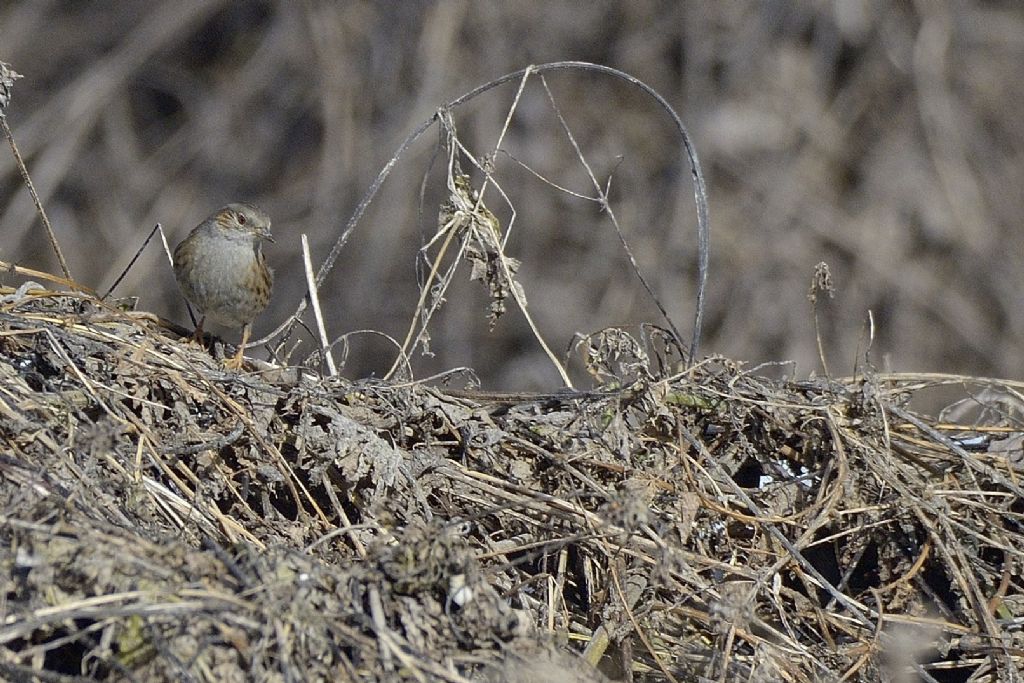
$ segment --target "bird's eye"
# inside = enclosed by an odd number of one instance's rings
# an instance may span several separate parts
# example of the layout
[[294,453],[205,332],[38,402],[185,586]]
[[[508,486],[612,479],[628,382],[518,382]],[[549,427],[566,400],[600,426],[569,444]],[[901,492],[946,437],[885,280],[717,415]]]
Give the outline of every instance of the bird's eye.
[[237,221],[239,225],[245,225],[247,221],[247,217],[242,213],[238,213],[237,216]]

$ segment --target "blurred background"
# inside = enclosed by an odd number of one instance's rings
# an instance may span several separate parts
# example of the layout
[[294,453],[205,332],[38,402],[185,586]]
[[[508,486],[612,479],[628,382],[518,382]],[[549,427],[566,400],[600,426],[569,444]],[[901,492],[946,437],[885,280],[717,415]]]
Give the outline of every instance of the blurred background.
[[[317,265],[343,230],[360,199],[405,136],[444,103],[482,83],[531,64],[574,58],[621,68],[655,88],[678,110],[693,137],[707,178],[711,211],[711,266],[703,350],[749,363],[793,360],[797,377],[821,371],[809,288],[817,262],[829,264],[836,292],[818,303],[823,347],[833,375],[849,375],[866,346],[868,311],[875,317],[872,359],[882,370],[951,372],[1019,378],[1024,352],[1024,3],[1000,1],[662,2],[360,2],[183,0],[95,2],[29,0],[0,2],[0,58],[26,77],[16,83],[7,117],[77,280],[104,291],[159,221],[173,246],[200,220],[227,201],[255,202],[272,215],[277,242],[266,251],[278,274],[274,300],[255,326],[263,334],[287,318],[305,292],[298,235],[308,233]],[[634,275],[610,224],[594,203],[556,190],[533,173],[580,194],[595,194],[537,78],[528,83],[496,161],[496,178],[511,202],[488,190],[487,203],[506,227],[516,210],[507,254],[522,260],[521,281],[538,326],[557,353],[565,351],[574,333],[662,320]],[[695,290],[695,212],[689,172],[670,121],[651,99],[623,82],[590,72],[561,72],[547,77],[553,96],[600,183],[610,182],[613,208],[645,274],[684,334],[691,330]],[[321,292],[331,337],[369,328],[403,339],[418,299],[415,266],[418,249],[436,230],[444,163],[431,163],[438,137],[432,130],[400,162],[349,240]],[[490,389],[551,389],[560,382],[516,310],[488,331],[486,290],[462,269],[432,329],[431,358],[417,358],[416,375],[470,365]],[[0,259],[59,273],[8,149],[0,154]],[[139,306],[187,326],[190,322],[166,258],[154,242],[115,293],[142,297]],[[491,153],[517,90],[515,83],[491,91],[452,113],[461,136],[475,156]],[[377,335],[353,335],[343,375],[382,376],[395,352]],[[234,343],[239,331],[215,330]],[[316,347],[306,336],[298,356]]]

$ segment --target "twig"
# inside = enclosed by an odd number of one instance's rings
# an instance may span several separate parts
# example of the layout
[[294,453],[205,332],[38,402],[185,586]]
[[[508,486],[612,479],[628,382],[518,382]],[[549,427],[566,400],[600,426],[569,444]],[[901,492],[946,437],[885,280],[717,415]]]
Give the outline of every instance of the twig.
[[[483,195],[488,186],[493,186],[508,203],[508,197],[494,179],[490,169],[476,161],[475,157],[459,140],[448,111],[438,113],[439,125],[443,133],[443,145],[448,149],[447,180],[449,200],[457,205],[453,215],[463,216],[464,220],[451,219],[439,227],[437,234],[420,249],[422,254],[441,237],[445,237],[438,254],[433,260],[428,277],[421,287],[421,293],[406,337],[399,354],[386,377],[391,378],[401,363],[407,359],[426,334],[427,325],[443,300],[455,268],[464,257],[468,242],[472,240],[488,241],[477,233],[479,216],[494,232],[493,245],[502,274],[510,284],[509,293],[521,311],[536,340],[555,368],[565,387],[572,389],[573,385],[567,372],[544,338],[529,311],[527,303],[515,279],[504,249],[515,218],[515,211],[503,238],[499,240],[498,227],[487,220],[487,215],[493,216],[483,203]],[[458,156],[460,152],[485,174],[485,180],[475,197],[461,191],[456,176],[462,177]],[[429,311],[424,308],[427,296],[435,289],[432,284],[437,276],[442,261],[452,241],[457,237],[464,238],[452,264],[438,286]],[[523,76],[491,156],[497,155],[519,103],[528,78],[533,73],[528,70]],[[419,333],[414,336],[417,328],[419,322]]]
[[96,292],[90,288],[80,284],[72,280],[41,271],[20,266],[10,263],[4,261],[0,261],[0,271],[4,271],[13,272],[28,277],[37,278],[65,286],[71,289],[85,293],[92,296],[97,296]]
[[35,189],[23,159],[14,140],[12,131],[6,119],[6,109],[10,101],[14,81],[23,76],[16,72],[6,63],[0,61],[0,124],[9,143],[17,165],[45,227],[52,246],[56,254],[66,280],[72,279],[69,269]]
[[[445,226],[446,236],[438,255],[434,260],[428,277],[421,290],[419,300],[416,307],[416,311],[424,310],[426,299],[431,289],[431,284],[436,276],[442,260],[458,231],[454,227]],[[417,317],[415,313],[405,338],[391,367],[384,378],[389,380],[403,363],[408,366],[412,346],[418,343],[424,332],[426,321],[421,328],[418,336],[413,340],[417,325]],[[437,298],[434,304],[426,314],[427,321],[437,307]]]
[[329,376],[335,377],[337,373],[326,331],[318,296],[317,286],[312,265],[307,234],[303,233],[301,237],[301,242],[304,268],[309,296],[314,313],[322,352],[328,368]]
[[0,125],[8,141],[21,175],[31,196],[38,213],[41,218],[51,245],[56,255],[65,278],[72,279],[70,271],[64,256],[31,179],[22,157],[13,138],[13,134],[8,124],[5,113],[0,109]]
[[[163,234],[161,224],[157,223],[146,238],[127,265],[104,294],[100,296],[100,300],[105,300],[121,282],[128,273],[154,236],[159,231],[163,238]],[[164,242],[165,250],[167,247],[165,237]]]
[[[441,107],[408,135],[382,169],[362,199],[317,272],[316,283],[321,285],[352,233],[387,178],[400,159],[422,135],[438,121],[441,113],[461,106],[487,91],[509,82],[519,80],[529,73],[539,74],[556,71],[575,70],[594,71],[626,81],[652,98],[672,119],[680,136],[694,183],[694,195],[697,212],[698,265],[696,309],[689,361],[690,366],[695,362],[699,347],[703,318],[703,311],[709,259],[709,216],[706,187],[698,156],[689,133],[681,119],[664,97],[650,86],[622,71],[606,66],[586,62],[566,61],[532,66],[507,74],[467,92]],[[307,306],[304,296],[295,313],[272,334],[288,335]]]
[[819,357],[825,377],[831,379],[831,375],[824,350],[819,313],[819,293],[825,293],[830,299],[835,297],[835,291],[829,266],[825,261],[817,263],[808,294],[808,298],[812,305],[812,312]]
[[[520,289],[514,285],[514,278],[509,266],[508,260],[504,253],[504,248],[511,231],[511,224],[503,239],[496,244],[500,258],[499,261],[506,279],[511,283],[510,293],[523,314],[532,333],[544,352],[556,369],[565,387],[573,389],[573,384],[566,370],[552,351],[541,334],[539,329],[529,312],[526,303]],[[495,153],[500,149],[502,141],[506,134],[523,93],[528,77],[533,74],[533,69],[527,68],[523,75],[516,93],[514,101],[508,112],[504,124],[494,148]],[[482,186],[478,194],[474,212],[479,211],[483,204],[483,195],[488,185],[492,180],[492,172],[487,172]]]
[[[155,228],[159,234],[163,248],[165,254],[169,265],[173,272],[174,263],[174,259],[165,234],[161,224],[157,223]],[[183,299],[191,321],[193,328],[197,327],[198,321],[190,303],[183,295]],[[265,342],[259,340],[250,342],[251,346],[257,346]]]
[[564,132],[575,152],[580,163],[585,170],[597,194],[597,201],[602,211],[606,212],[619,240],[636,276],[662,315],[680,348],[684,346],[683,338],[664,305],[643,274],[614,212],[608,194],[608,190],[602,187],[581,149],[551,91],[545,78],[541,75],[540,80],[550,104]]

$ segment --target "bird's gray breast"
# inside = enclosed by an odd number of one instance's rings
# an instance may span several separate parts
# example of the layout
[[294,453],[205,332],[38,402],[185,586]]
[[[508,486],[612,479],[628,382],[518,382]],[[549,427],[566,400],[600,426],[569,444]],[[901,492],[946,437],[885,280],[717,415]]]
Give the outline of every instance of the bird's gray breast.
[[215,248],[198,249],[192,260],[191,275],[188,279],[192,296],[188,297],[203,313],[207,318],[222,325],[238,328],[252,321],[262,308],[256,300],[251,290],[253,285],[253,271],[258,265],[256,248],[251,241],[241,241],[221,239]]

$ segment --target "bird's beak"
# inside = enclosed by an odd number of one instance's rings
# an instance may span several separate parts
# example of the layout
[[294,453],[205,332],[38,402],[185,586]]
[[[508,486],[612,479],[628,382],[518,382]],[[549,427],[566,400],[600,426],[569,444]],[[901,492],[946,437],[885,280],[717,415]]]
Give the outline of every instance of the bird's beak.
[[276,242],[275,241],[269,227],[262,230],[258,233],[260,237],[272,243]]

